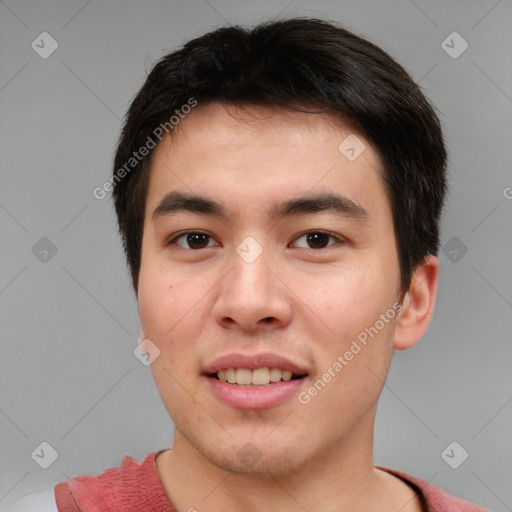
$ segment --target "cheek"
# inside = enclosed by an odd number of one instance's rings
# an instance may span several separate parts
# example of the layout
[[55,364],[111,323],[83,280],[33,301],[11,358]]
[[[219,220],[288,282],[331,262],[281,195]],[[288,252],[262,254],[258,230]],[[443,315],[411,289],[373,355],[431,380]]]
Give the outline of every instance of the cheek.
[[337,339],[346,339],[365,326],[369,320],[375,320],[391,298],[387,284],[377,278],[377,272],[368,265],[356,266],[352,265],[345,268],[339,268],[305,279],[295,275],[295,282],[299,283],[298,294],[304,302],[333,333]]
[[172,292],[172,285],[167,285],[164,279],[159,278],[157,273],[154,272],[146,266],[142,264],[139,278],[138,295],[138,310],[142,329],[147,337],[156,339],[161,333],[165,322],[169,320],[169,315],[172,311],[168,306],[171,294],[165,292],[168,290]]
[[138,296],[138,310],[142,328],[148,337],[161,338],[171,329],[186,312],[187,305],[194,300],[189,292],[194,289],[190,284],[180,279],[172,269],[166,269],[158,259],[149,257],[142,260],[139,277]]
[[162,270],[157,267],[143,264],[140,271],[138,294],[138,308],[141,327],[146,337],[150,339],[159,349],[163,357],[159,357],[151,366],[156,370],[163,364],[173,374],[177,372],[183,373],[195,360],[190,354],[196,355],[201,348],[197,346],[206,312],[212,306],[204,298],[204,290],[193,280],[181,278],[169,270]]
[[[393,307],[393,298],[385,286],[372,285],[363,278],[350,282],[354,289],[336,290],[325,294],[325,305],[321,315],[322,319],[332,332],[320,341],[316,354],[318,362],[315,378],[303,399],[314,401],[313,409],[321,414],[328,408],[333,409],[344,415],[348,410],[356,419],[375,404],[382,390],[383,383],[390,363],[396,311]],[[325,421],[332,422],[332,428],[336,428],[338,419],[337,413]]]
[[[391,354],[396,311],[393,307],[397,299],[395,292],[396,284],[396,273],[390,270],[386,271],[383,266],[366,259],[364,264],[330,273],[328,277],[318,277],[312,281],[303,281],[302,296],[309,298],[304,302],[317,316],[321,321],[317,326],[327,334],[318,338],[322,346],[316,355],[321,361],[319,368],[323,369],[331,367],[339,355],[347,354],[348,367],[342,373],[350,374],[355,381],[359,380],[362,367],[374,368],[375,372],[380,375]],[[383,320],[380,318],[387,313]]]

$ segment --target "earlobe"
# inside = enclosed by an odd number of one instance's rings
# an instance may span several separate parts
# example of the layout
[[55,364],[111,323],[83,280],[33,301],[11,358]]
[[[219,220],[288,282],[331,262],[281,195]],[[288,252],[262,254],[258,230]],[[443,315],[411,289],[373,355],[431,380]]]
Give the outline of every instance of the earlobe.
[[409,290],[405,295],[400,313],[395,326],[394,349],[399,350],[404,350],[410,348],[418,342],[426,331],[433,313],[435,302],[439,272],[439,260],[433,255],[429,255],[414,270]]

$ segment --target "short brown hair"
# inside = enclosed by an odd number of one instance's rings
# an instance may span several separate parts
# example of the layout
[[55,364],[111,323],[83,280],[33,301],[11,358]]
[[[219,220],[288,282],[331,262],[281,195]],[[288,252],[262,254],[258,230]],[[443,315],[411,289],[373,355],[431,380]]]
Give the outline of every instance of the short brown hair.
[[163,57],[154,67],[129,108],[115,156],[113,194],[119,227],[134,288],[137,293],[145,206],[152,150],[119,179],[119,172],[138,149],[146,145],[157,127],[169,121],[170,117],[193,97],[199,104],[216,101],[235,105],[254,104],[309,112],[311,108],[337,115],[355,125],[375,146],[383,163],[383,176],[392,210],[400,265],[402,291],[409,289],[412,271],[429,254],[437,254],[439,243],[439,225],[446,187],[446,152],[439,120],[427,99],[405,70],[383,50],[335,23],[311,18],[294,18],[266,22],[249,29],[238,26],[221,28],[190,41],[182,48]]

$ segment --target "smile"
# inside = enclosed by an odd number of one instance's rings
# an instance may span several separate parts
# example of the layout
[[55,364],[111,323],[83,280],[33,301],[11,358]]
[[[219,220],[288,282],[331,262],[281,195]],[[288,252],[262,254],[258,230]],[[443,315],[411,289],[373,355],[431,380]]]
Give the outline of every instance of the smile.
[[300,378],[302,376],[294,374],[289,370],[283,370],[279,368],[272,368],[265,367],[252,370],[247,368],[230,368],[218,371],[214,376],[221,382],[226,382],[232,385],[252,387],[260,387],[265,386],[283,381],[286,382]]
[[214,360],[204,365],[201,377],[207,386],[208,391],[221,403],[234,409],[257,410],[267,409],[280,405],[300,392],[310,379],[310,369],[300,361],[293,361],[282,355],[268,352],[248,353],[233,352],[219,356]]

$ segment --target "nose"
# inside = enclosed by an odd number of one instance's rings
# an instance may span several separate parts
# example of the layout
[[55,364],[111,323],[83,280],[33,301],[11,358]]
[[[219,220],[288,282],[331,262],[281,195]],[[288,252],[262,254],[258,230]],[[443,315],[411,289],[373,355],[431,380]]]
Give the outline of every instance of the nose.
[[290,322],[292,317],[292,309],[291,292],[280,275],[278,265],[267,257],[266,250],[254,261],[250,263],[246,261],[235,252],[230,261],[230,270],[225,277],[219,284],[220,288],[213,311],[216,322],[222,327],[227,329],[245,331],[270,330],[287,326]]

